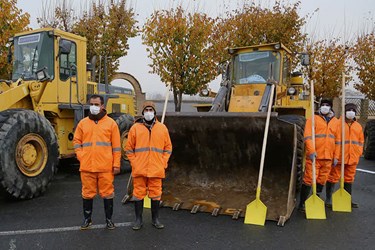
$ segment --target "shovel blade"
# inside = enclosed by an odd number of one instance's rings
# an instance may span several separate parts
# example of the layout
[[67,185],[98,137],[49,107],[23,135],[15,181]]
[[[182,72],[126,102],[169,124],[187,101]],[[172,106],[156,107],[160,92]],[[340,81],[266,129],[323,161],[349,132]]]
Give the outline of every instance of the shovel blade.
[[307,219],[326,219],[325,205],[323,200],[319,198],[316,194],[312,194],[305,202],[306,216]]
[[267,208],[263,202],[259,199],[255,199],[255,200],[248,204],[246,208],[245,218],[244,223],[246,224],[250,224],[264,226],[266,218],[267,210]]
[[351,202],[351,195],[343,188],[339,188],[332,196],[332,210],[338,212],[350,212],[352,211]]
[[151,200],[148,196],[147,194],[146,197],[144,199],[144,206],[142,207],[147,208],[151,208]]

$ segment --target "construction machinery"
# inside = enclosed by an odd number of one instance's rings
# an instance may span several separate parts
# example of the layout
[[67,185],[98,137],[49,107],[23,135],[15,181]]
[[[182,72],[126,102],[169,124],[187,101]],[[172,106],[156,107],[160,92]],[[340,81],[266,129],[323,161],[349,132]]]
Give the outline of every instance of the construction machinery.
[[[255,198],[268,103],[272,101],[272,111],[270,119],[262,186],[262,200],[268,208],[266,219],[278,221],[278,225],[283,225],[290,216],[295,206],[296,188],[300,185],[304,151],[303,134],[305,118],[311,116],[309,86],[303,83],[302,73],[291,73],[292,60],[295,54],[280,43],[270,44],[228,49],[231,59],[226,68],[220,88],[211,105],[199,106],[200,110],[206,110],[210,112],[186,113],[167,113],[165,123],[169,130],[173,146],[173,152],[169,162],[166,178],[163,183],[162,206],[173,207],[173,210],[187,209],[194,213],[201,211],[209,212],[213,215],[226,214],[235,218],[244,217],[246,205]],[[308,56],[304,54],[302,64],[307,66]],[[274,99],[270,100],[272,85],[275,87]]]
[[364,147],[364,158],[368,160],[375,160],[375,120],[368,120],[365,126],[364,133],[365,140]]
[[132,89],[113,86],[107,84],[97,83],[93,81],[95,77],[95,60],[91,64],[86,62],[86,38],[51,28],[45,28],[17,34],[10,40],[8,60],[13,66],[11,80],[0,80],[0,187],[15,198],[26,199],[36,197],[44,192],[55,174],[60,159],[75,157],[72,140],[75,127],[80,120],[88,115],[89,106],[88,101],[91,95],[99,94],[104,97],[106,109],[109,116],[115,119],[124,139],[134,119],[131,115],[136,114],[134,93]]

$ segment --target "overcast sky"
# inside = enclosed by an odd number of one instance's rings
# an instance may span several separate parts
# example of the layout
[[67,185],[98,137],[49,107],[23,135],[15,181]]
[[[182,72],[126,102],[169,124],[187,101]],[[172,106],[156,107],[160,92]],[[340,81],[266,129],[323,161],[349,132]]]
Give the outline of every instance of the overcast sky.
[[[305,28],[312,39],[341,37],[343,39],[350,40],[359,32],[374,24],[375,10],[375,0],[302,0],[300,15],[304,16],[309,13],[313,13],[315,9],[319,9],[309,21]],[[187,8],[193,9],[198,7],[199,9],[213,17],[222,14],[227,6],[232,10],[242,4],[243,0],[174,0],[132,0],[127,2],[134,9],[137,16],[138,24],[142,25],[155,9],[168,9],[181,3]],[[150,63],[140,37],[129,39],[130,48],[127,56],[120,59],[120,71],[129,73],[136,77],[141,84],[143,91],[147,93],[165,93],[165,85],[161,83],[158,76],[148,73],[151,68],[147,65]],[[36,18],[41,16],[42,10],[42,2],[46,2],[46,0],[18,0],[17,6],[25,12],[30,13],[31,28],[38,28]],[[66,0],[72,2],[78,14],[87,7],[87,1],[81,0]],[[264,6],[272,6],[274,2],[273,0],[254,1],[260,3]],[[220,82],[217,80],[211,84],[211,88],[216,91]],[[296,1],[290,0],[291,4]],[[47,0],[53,2],[56,0]]]

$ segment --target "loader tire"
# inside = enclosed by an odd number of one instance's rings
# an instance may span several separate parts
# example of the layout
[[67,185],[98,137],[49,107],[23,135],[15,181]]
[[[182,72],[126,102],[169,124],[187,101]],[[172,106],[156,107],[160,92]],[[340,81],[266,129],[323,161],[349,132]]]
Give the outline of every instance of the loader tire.
[[374,160],[375,158],[375,120],[371,120],[366,123],[364,134],[365,139],[364,146],[364,158],[368,160]]
[[0,113],[0,185],[12,198],[21,199],[30,199],[38,196],[45,192],[52,179],[57,169],[59,153],[58,141],[54,129],[48,120],[44,117],[31,110],[16,109],[7,110]]
[[279,116],[279,119],[295,124],[296,124],[297,130],[297,171],[296,186],[296,190],[299,190],[302,184],[303,169],[304,155],[304,129],[306,120],[304,116],[294,115],[281,115],[283,116]]
[[118,126],[120,131],[121,145],[121,155],[122,153],[121,162],[121,173],[126,173],[131,171],[131,168],[127,158],[124,150],[126,142],[127,142],[127,136],[130,129],[134,122],[134,117],[128,114],[120,113],[112,113],[108,115],[108,116],[115,120]]

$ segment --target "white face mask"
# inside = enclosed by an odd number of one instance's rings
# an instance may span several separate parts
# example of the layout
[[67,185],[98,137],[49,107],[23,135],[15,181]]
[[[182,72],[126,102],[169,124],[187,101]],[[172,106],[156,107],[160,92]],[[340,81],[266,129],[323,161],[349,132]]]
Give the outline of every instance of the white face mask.
[[90,108],[90,112],[92,115],[96,115],[100,113],[100,107],[99,106],[91,105]]
[[350,120],[354,119],[355,115],[355,112],[353,111],[346,111],[346,118]]
[[146,121],[151,121],[154,117],[154,112],[150,111],[146,112],[144,112],[144,117]]
[[320,109],[321,114],[325,115],[329,113],[330,111],[330,106],[321,106]]

